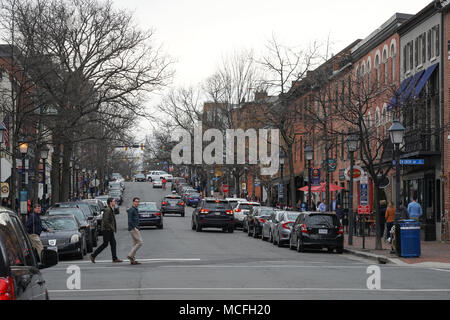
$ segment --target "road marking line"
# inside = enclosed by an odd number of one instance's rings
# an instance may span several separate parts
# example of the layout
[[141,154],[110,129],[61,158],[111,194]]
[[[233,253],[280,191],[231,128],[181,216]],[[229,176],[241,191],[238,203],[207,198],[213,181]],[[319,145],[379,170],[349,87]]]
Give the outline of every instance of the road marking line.
[[[165,258],[145,259],[138,259],[140,258],[136,259],[140,262],[143,261],[201,261],[201,259],[185,259],[169,258]],[[80,261],[74,260],[70,261],[62,261],[57,264],[79,264],[83,263],[92,264],[92,262],[87,260]],[[96,263],[113,263],[112,260],[96,260]],[[124,262],[129,261],[128,259],[125,259]]]
[[450,269],[446,270],[448,269],[443,269],[433,268],[429,268],[432,270],[441,271],[446,272],[450,272]]
[[357,291],[380,292],[426,292],[450,292],[450,289],[383,289],[373,290],[365,288],[117,288],[115,289],[92,289],[70,290],[49,290],[49,293],[60,293],[93,292],[134,291],[178,291],[182,290],[191,291]]

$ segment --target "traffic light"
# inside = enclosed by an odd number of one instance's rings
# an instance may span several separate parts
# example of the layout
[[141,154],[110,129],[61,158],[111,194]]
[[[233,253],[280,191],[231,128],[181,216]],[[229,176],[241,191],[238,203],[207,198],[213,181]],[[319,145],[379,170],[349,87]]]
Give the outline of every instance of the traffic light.
[[143,151],[144,147],[143,143],[140,144],[141,151]]

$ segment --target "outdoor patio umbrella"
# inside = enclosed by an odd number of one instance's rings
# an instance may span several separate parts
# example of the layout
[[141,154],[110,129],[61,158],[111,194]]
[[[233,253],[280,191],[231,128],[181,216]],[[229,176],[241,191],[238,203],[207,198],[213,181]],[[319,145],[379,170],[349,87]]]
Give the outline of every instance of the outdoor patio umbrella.
[[[311,186],[311,192],[325,192],[326,190],[326,183],[324,182],[322,182],[320,186]],[[344,189],[344,188],[334,184],[330,183],[329,186],[330,186],[329,189],[331,191],[336,191]],[[308,192],[308,186],[304,186],[304,187],[297,189],[304,192]]]

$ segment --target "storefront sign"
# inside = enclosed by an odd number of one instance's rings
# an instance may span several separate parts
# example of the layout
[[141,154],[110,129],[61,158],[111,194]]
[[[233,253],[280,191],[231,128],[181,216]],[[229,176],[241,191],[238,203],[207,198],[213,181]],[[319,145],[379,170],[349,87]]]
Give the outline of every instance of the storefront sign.
[[320,169],[316,168],[313,168],[311,172],[311,185],[314,186],[320,186]]
[[[364,175],[365,172],[364,171],[360,166],[354,166],[353,169],[353,181],[359,181],[362,175]],[[351,180],[350,179],[350,167],[349,167],[347,168],[346,168],[344,173],[347,181]]]

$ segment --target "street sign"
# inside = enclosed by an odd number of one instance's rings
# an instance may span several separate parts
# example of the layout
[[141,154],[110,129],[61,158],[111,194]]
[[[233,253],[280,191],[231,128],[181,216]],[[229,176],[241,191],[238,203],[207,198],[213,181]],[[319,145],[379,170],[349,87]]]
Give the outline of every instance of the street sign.
[[358,214],[370,214],[370,209],[369,205],[361,206],[362,205],[358,206]]
[[[328,159],[328,162],[329,172],[334,172],[336,170],[337,164],[337,159]],[[322,168],[323,166],[324,170],[326,170],[325,163],[326,165],[326,160],[323,160],[322,163]]]
[[242,190],[246,190],[246,183],[242,183]]
[[4,198],[5,198],[9,196],[9,184],[7,183],[1,183],[1,197]]
[[400,162],[401,165],[424,165],[424,159],[401,159]]

